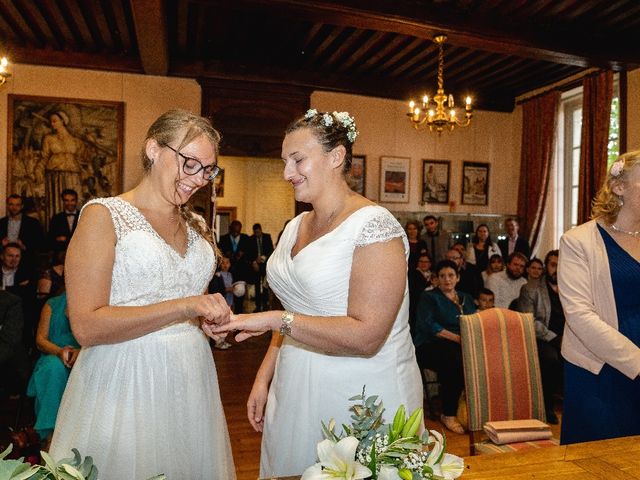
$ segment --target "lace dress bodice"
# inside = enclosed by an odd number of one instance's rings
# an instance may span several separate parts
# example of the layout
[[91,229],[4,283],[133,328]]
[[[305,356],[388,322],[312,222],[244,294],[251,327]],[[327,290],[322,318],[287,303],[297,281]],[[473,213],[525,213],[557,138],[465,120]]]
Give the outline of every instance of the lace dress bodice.
[[106,207],[110,212],[116,235],[115,258],[113,268],[110,304],[122,306],[136,306],[152,304],[167,300],[201,294],[205,291],[215,269],[215,262],[213,250],[209,244],[191,228],[188,226],[188,242],[186,252],[183,257],[167,243],[152,227],[141,212],[133,205],[118,197],[94,199],[85,205],[100,204]]

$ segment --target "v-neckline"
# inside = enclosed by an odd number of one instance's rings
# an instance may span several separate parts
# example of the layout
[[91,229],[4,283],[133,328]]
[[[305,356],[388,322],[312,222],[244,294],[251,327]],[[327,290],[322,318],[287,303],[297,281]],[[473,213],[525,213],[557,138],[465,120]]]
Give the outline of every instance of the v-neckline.
[[304,215],[302,215],[297,223],[292,245],[288,255],[290,260],[295,260],[302,252],[315,243],[328,236],[334,232],[338,230],[355,214],[361,210],[369,207],[373,207],[376,205],[365,205],[355,210],[345,217],[344,220],[337,225],[331,230],[316,238],[307,244],[303,247],[293,256],[293,250],[298,240],[299,232],[300,227],[304,218],[309,212],[304,212]]
[[127,200],[119,196],[115,197],[128,205],[135,210],[135,212],[141,217],[148,227],[152,234],[156,237],[172,252],[183,260],[186,259],[189,252],[191,241],[191,229],[188,223],[186,223],[186,243],[184,251],[184,254],[182,254],[177,250],[170,244],[169,244],[165,238],[160,235],[140,209]]
[[640,259],[635,258],[635,257],[620,245],[617,241],[607,230],[604,226],[596,222],[602,233],[603,231],[615,246],[615,248],[616,248],[623,252],[623,254],[627,256],[638,264],[640,265]]

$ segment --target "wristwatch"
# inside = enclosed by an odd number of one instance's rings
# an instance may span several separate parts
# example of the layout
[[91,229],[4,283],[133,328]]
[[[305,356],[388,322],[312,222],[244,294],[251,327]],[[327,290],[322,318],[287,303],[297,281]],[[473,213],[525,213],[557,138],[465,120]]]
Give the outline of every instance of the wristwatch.
[[291,335],[291,329],[294,319],[294,313],[287,311],[283,311],[281,318],[282,321],[279,332],[281,336]]

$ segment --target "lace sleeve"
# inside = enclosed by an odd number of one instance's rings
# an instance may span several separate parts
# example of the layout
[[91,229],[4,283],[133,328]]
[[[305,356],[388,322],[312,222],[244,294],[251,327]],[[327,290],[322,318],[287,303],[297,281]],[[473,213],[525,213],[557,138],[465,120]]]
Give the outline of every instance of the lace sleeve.
[[388,211],[384,210],[379,212],[373,217],[366,221],[355,241],[355,246],[365,246],[374,243],[385,242],[397,237],[402,238],[406,236],[403,228],[393,216]]

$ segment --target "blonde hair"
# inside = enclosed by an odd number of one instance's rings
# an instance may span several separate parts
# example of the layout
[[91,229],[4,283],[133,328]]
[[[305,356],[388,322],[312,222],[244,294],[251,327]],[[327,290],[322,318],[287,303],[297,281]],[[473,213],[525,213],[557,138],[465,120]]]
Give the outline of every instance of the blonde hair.
[[[628,173],[632,168],[640,163],[640,150],[636,150],[624,154],[620,156],[608,171],[605,181],[593,201],[591,218],[594,219],[602,217],[609,223],[614,223],[617,219],[618,214],[622,205],[622,198],[613,191],[614,187],[626,181],[628,177]],[[620,164],[622,169],[618,171]],[[616,175],[612,174],[613,169]]]
[[[150,171],[153,164],[153,159],[149,158],[146,152],[146,146],[149,140],[155,140],[161,147],[177,142],[176,150],[180,151],[184,147],[199,137],[203,136],[209,140],[214,148],[216,156],[218,155],[221,136],[208,119],[182,109],[174,109],[166,112],[156,119],[149,128],[141,152],[141,159],[143,168],[146,174]],[[176,204],[181,216],[187,223],[193,229],[215,247],[215,241],[211,230],[201,216],[192,211],[187,204]]]

